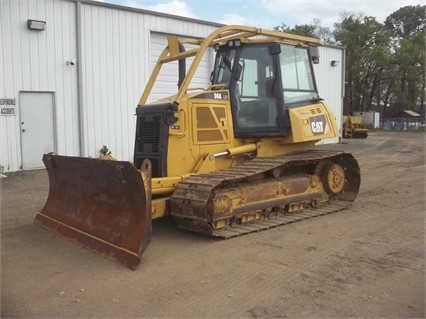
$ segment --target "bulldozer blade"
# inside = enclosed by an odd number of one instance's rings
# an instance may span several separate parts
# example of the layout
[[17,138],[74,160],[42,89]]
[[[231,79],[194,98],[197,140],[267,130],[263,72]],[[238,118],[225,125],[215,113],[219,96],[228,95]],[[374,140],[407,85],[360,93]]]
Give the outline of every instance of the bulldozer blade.
[[148,160],[144,161],[139,172],[130,162],[104,160],[87,158],[61,156],[50,154],[45,154],[42,158],[48,173],[50,186],[47,200],[42,210],[35,218],[35,223],[74,242],[87,249],[109,259],[116,261],[134,271],[140,263],[142,254],[150,243],[152,232],[151,201],[151,164]]

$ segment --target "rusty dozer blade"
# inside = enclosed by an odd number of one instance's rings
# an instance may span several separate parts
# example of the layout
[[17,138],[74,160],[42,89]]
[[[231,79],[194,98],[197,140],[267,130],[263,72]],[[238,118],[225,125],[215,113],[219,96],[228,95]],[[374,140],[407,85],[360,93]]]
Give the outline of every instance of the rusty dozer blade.
[[142,254],[150,243],[152,231],[151,202],[151,163],[145,160],[139,172],[130,162],[104,160],[87,158],[61,156],[49,154],[44,154],[43,160],[48,173],[50,186],[47,200],[42,210],[35,218],[36,223],[47,229],[65,237],[87,249],[107,258],[114,260],[127,267],[134,270],[138,267]]

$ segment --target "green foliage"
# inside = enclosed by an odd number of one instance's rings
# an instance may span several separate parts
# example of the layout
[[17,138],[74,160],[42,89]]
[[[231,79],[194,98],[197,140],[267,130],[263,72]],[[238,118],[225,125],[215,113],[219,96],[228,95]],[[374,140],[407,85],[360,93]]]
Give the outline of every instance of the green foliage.
[[351,109],[351,114],[355,111],[370,111],[377,102],[376,90],[380,90],[388,76],[386,72],[390,67],[390,62],[389,58],[390,50],[390,36],[382,24],[379,23],[374,17],[364,16],[356,16],[352,14],[343,18],[342,22],[335,25],[335,30],[334,35],[338,44],[346,47],[346,72],[348,87],[347,92]]
[[305,24],[303,25],[296,25],[293,29],[288,26],[284,24],[281,24],[283,25],[274,28],[274,30],[280,31],[283,32],[295,34],[303,36],[314,37],[314,33],[315,29],[314,26]]
[[426,6],[416,5],[403,7],[393,13],[386,18],[385,26],[393,36],[393,57],[397,79],[395,88],[393,92],[393,105],[396,112],[405,109],[410,109],[418,112],[424,115],[425,109],[425,88],[426,84],[425,71],[425,44],[426,16],[425,14]]
[[386,18],[385,22],[385,26],[391,33],[394,37],[414,40],[419,33],[424,33],[426,28],[426,6],[416,5],[418,6],[405,6],[394,12]]
[[309,24],[296,25],[293,29],[283,23],[279,26],[274,27],[273,30],[304,36],[318,38],[324,41],[324,43],[330,44],[334,43],[333,35],[329,28],[321,26],[321,22],[319,19],[315,19]]
[[111,156],[111,152],[108,148],[107,146],[103,145],[103,146],[100,150],[99,152],[100,156]]

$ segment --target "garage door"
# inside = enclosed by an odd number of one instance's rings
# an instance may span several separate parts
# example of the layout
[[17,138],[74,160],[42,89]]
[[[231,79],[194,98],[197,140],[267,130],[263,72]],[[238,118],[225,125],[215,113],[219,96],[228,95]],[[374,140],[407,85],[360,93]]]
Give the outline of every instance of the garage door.
[[[178,61],[168,63],[163,66],[155,84],[151,96],[151,101],[153,101],[173,95],[177,93],[178,73]],[[189,87],[190,88],[205,88],[209,86],[210,82],[210,75],[213,64],[213,54],[211,49],[205,55],[200,63],[199,67]],[[152,72],[159,56],[167,45],[167,35],[159,33],[151,33],[151,56],[150,63]],[[186,69],[188,71],[193,59],[189,57],[186,61]],[[194,46],[185,45],[185,49],[188,50],[194,48]]]

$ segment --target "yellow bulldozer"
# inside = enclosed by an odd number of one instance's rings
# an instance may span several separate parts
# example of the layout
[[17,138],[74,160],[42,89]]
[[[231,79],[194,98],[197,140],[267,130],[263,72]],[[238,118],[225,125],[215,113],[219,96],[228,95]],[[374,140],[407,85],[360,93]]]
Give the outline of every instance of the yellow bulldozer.
[[[318,95],[312,64],[319,63],[318,39],[244,26],[223,26],[203,39],[169,37],[167,46],[159,57],[136,109],[136,130],[133,162],[96,159],[45,154],[43,158],[49,177],[50,186],[47,201],[34,221],[41,226],[63,236],[100,255],[116,261],[133,270],[140,264],[142,254],[151,240],[152,220],[170,215],[180,228],[220,238],[230,238],[345,209],[350,206],[357,196],[360,184],[360,170],[356,159],[350,153],[316,149],[314,144],[322,139],[340,136],[333,114]],[[175,95],[153,102],[148,102],[153,87],[163,66],[173,62],[178,65],[178,88]],[[190,86],[204,54],[210,54],[215,50],[215,60],[210,79],[210,86],[202,89]],[[193,61],[187,70],[185,62],[189,57]]]
[[343,138],[367,138],[369,129],[362,124],[362,117],[360,116],[343,116],[343,122],[342,126],[343,134]]

